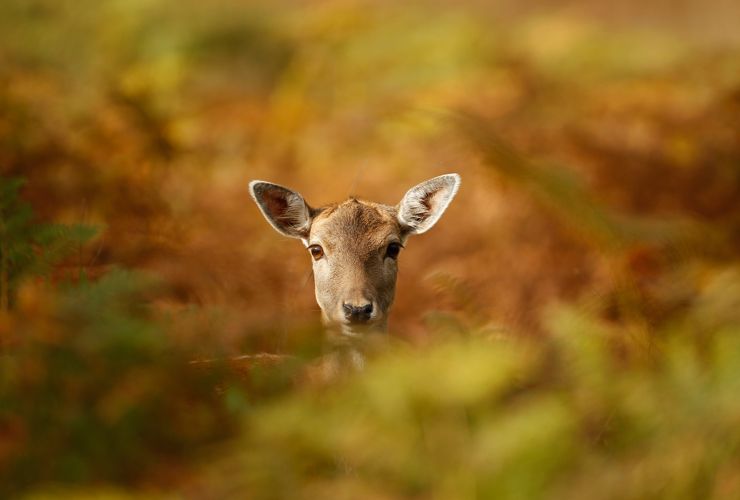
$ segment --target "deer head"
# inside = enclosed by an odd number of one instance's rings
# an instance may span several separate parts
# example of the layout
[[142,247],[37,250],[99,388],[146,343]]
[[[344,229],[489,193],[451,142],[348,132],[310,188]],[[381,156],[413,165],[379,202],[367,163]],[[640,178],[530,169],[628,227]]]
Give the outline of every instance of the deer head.
[[389,310],[394,298],[399,255],[410,235],[424,233],[436,223],[455,195],[460,185],[460,177],[456,174],[446,174],[426,181],[410,189],[397,206],[391,206],[351,198],[343,202],[313,209],[300,194],[282,186],[262,181],[252,181],[249,186],[251,194],[267,221],[280,233],[286,236],[301,239],[312,257],[316,299],[321,309],[324,323],[331,330],[349,337],[357,337],[369,332],[386,330]]

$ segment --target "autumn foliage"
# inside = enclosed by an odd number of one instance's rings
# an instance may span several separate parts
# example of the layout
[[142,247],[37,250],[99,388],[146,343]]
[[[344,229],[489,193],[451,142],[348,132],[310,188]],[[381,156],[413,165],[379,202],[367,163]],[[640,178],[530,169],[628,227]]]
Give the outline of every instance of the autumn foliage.
[[[740,11],[728,3],[681,2],[679,9],[628,2],[619,8],[600,2],[576,2],[567,8],[537,3],[319,1],[4,1],[0,6],[0,496],[149,498],[736,498],[740,493],[740,268],[740,43],[730,24]],[[451,170],[462,176],[461,191],[438,226],[403,249],[389,345],[369,360],[367,370],[318,387],[306,375],[324,352],[308,257],[300,244],[277,236],[248,197],[247,182],[259,178],[290,186],[316,205],[356,196],[393,205],[416,182]]]

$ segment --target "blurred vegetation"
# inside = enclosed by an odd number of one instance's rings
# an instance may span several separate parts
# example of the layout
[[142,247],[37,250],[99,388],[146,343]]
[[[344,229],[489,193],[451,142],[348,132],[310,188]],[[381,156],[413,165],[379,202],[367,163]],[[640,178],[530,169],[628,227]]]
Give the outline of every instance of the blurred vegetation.
[[[729,2],[519,2],[261,1],[98,1],[6,0],[0,3],[0,497],[50,498],[736,498],[740,496],[740,268],[740,42],[734,22],[740,11]],[[354,194],[392,204],[414,183],[449,170],[462,174],[463,189],[431,233],[410,241],[402,256],[397,300],[391,320],[393,342],[370,357],[366,370],[327,384],[314,383],[323,351],[305,251],[271,232],[247,197],[246,182],[259,177],[295,187],[316,206]]]
[[[737,398],[740,363],[740,342],[736,301],[710,318],[698,306],[686,323],[664,330],[645,332],[666,339],[659,352],[647,353],[641,339],[634,339],[627,328],[617,328],[568,308],[559,308],[548,317],[552,335],[543,341],[489,343],[476,339],[447,341],[419,352],[395,352],[374,363],[368,371],[331,391],[299,395],[263,409],[250,419],[250,432],[240,440],[231,458],[212,470],[210,486],[218,497],[291,498],[732,498],[739,493],[740,409]],[[736,270],[708,285],[703,301],[712,302],[739,283]]]
[[57,263],[95,234],[94,228],[79,225],[71,226],[34,223],[32,208],[18,198],[18,190],[23,182],[19,179],[4,179],[0,187],[0,252],[0,310],[7,311],[12,303],[17,285],[25,277],[29,275],[41,276],[48,275]]
[[194,349],[170,342],[147,317],[135,278],[118,272],[113,272],[95,284],[77,286],[56,295],[45,289],[24,289],[18,312],[5,318],[3,332],[7,345],[0,364],[2,371],[2,395],[0,399],[0,414],[4,434],[1,477],[5,494],[45,481],[81,482],[106,480],[133,481],[146,470],[155,470],[160,462],[167,457],[179,459],[184,451],[229,433],[236,421],[225,403],[213,390],[219,380],[217,368],[206,374],[199,374],[187,366]]

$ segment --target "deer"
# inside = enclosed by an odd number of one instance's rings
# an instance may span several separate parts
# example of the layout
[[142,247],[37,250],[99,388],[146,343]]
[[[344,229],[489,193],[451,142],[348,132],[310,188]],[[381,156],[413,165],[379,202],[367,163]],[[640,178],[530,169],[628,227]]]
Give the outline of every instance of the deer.
[[[249,182],[250,193],[267,222],[280,234],[301,240],[312,260],[315,294],[329,343],[335,348],[344,346],[351,365],[361,369],[365,359],[357,346],[373,335],[387,333],[389,313],[395,297],[399,256],[409,236],[425,233],[436,224],[458,191],[461,181],[459,174],[450,173],[427,180],[409,189],[397,205],[393,206],[350,197],[345,201],[312,208],[298,192],[274,183],[258,180]],[[329,371],[337,371],[334,365]]]

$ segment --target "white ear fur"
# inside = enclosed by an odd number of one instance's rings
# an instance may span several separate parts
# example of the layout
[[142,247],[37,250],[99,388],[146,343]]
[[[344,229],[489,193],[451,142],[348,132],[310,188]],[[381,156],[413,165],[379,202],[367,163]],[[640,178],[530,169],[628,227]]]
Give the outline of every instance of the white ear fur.
[[412,234],[421,234],[432,228],[444,212],[458,191],[461,180],[457,173],[443,175],[430,179],[415,186],[406,193],[398,206],[398,221]]
[[264,181],[255,180],[249,183],[250,193],[263,215],[273,228],[285,236],[297,238],[307,238],[311,223],[311,209],[300,194],[282,186]]

